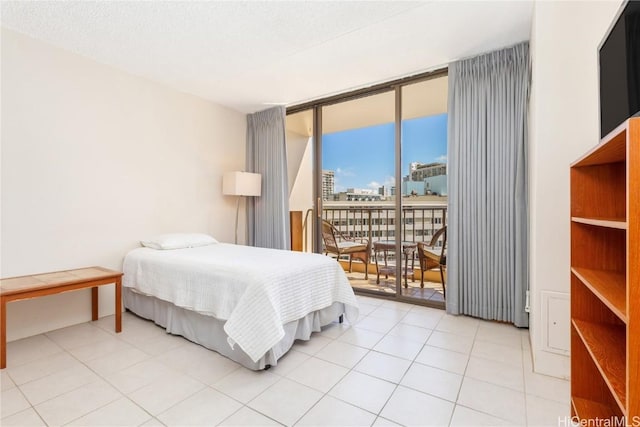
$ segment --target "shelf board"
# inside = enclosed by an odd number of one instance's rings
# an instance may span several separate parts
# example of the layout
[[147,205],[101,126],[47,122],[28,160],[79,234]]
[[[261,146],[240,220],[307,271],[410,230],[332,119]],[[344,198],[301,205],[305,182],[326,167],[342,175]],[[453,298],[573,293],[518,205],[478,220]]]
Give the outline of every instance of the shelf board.
[[624,327],[605,324],[601,324],[573,319],[572,324],[583,342],[595,364],[623,413],[626,413],[626,330]]
[[575,217],[571,217],[571,221],[588,225],[619,229],[626,230],[628,227],[627,223],[624,218],[593,218]]
[[610,163],[621,162],[626,160],[626,154],[627,120],[602,139],[602,141],[591,150],[571,165],[571,167],[579,167]]
[[624,273],[602,270],[595,270],[584,268],[572,267],[571,271],[579,278],[582,283],[586,286],[619,318],[626,324],[627,322],[626,297],[626,278]]
[[590,400],[577,397],[572,397],[572,403],[576,416],[581,420],[593,420],[598,419],[602,420],[609,419],[617,412],[608,405]]

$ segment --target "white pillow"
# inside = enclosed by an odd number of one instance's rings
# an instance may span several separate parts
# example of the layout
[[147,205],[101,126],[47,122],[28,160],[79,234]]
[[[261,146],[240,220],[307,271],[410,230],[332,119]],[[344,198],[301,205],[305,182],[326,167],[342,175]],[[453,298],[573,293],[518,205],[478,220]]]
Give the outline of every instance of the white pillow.
[[140,242],[143,246],[150,248],[163,250],[174,249],[189,248],[203,246],[218,243],[218,241],[209,235],[201,233],[171,233],[156,236],[148,240],[144,240]]

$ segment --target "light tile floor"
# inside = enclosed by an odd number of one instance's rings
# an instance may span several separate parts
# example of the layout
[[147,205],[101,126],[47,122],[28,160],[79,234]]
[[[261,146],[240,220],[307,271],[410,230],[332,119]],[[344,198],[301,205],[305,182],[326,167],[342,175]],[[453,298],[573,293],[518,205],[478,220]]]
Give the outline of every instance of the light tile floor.
[[392,426],[403,425],[470,426],[558,426],[558,419],[569,415],[569,382],[532,373],[528,332],[508,325],[449,315],[440,310],[359,296],[361,316],[354,326],[335,323],[315,334],[310,341],[297,343],[278,365],[267,371],[254,372],[182,338],[166,334],[162,328],[128,313],[123,314],[123,333],[114,334],[113,316],[13,342],[8,343],[8,368],[1,371],[1,426],[69,425],[74,426],[160,426],[213,425],[232,426],[278,425]]

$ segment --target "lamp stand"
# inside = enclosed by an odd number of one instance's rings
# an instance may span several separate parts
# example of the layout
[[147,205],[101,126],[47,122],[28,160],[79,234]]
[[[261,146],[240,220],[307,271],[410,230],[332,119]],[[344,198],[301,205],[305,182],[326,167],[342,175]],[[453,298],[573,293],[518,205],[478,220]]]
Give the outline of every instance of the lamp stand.
[[240,201],[243,196],[238,196],[237,199],[236,215],[235,222],[235,244],[238,244],[238,227],[239,209]]

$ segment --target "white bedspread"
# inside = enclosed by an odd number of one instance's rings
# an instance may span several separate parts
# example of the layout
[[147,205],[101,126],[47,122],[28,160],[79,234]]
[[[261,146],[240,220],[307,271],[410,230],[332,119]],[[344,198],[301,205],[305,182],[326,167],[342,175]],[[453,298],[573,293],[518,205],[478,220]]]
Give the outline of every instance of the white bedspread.
[[138,292],[170,302],[177,306],[215,317],[226,321],[224,329],[230,339],[230,344],[238,344],[255,362],[261,357],[284,336],[283,324],[296,320],[312,312],[329,306],[334,302],[344,302],[347,319],[352,323],[358,318],[357,300],[342,268],[335,260],[323,255],[252,247],[220,243],[196,248],[169,250],[158,250],[138,247],[125,256],[123,286],[132,288]]

